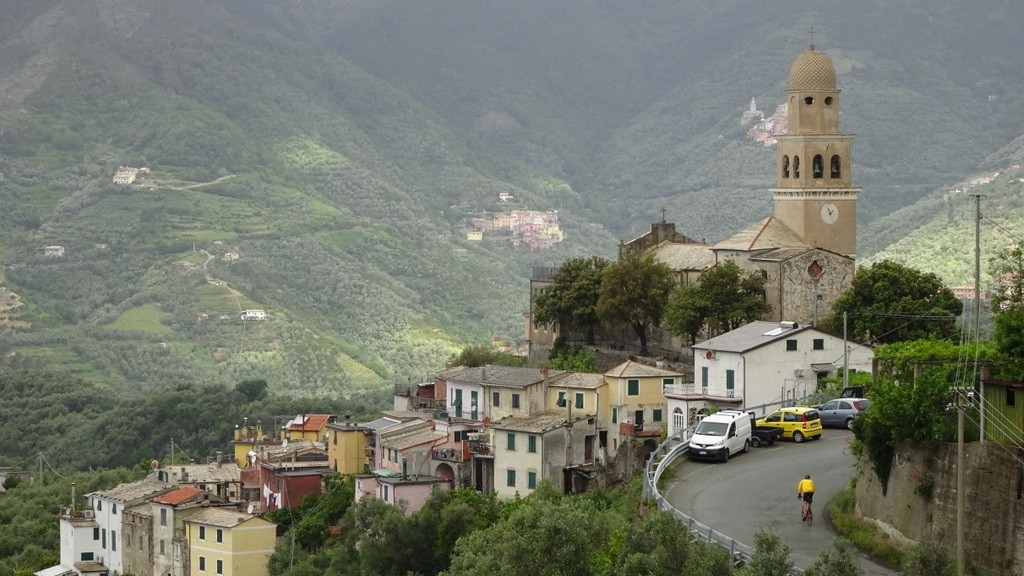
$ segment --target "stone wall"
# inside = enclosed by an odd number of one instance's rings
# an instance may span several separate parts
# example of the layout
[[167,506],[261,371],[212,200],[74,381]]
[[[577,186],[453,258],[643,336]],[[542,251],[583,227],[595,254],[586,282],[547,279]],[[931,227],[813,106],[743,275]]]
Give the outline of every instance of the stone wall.
[[[897,451],[886,493],[866,460],[862,462],[856,490],[856,514],[874,522],[896,539],[908,541],[937,540],[954,554],[956,550],[957,446],[950,443],[934,454],[904,447]],[[1011,575],[1024,574],[1024,454],[991,442],[983,444],[973,443],[965,445],[964,502],[964,546],[967,562],[980,574]]]

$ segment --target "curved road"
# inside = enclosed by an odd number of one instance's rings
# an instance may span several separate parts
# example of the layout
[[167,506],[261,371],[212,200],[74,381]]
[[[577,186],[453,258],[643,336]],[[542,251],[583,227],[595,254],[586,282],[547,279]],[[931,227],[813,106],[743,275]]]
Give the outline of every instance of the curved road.
[[[826,518],[826,504],[838,491],[847,486],[854,473],[854,457],[843,452],[852,436],[850,431],[826,429],[820,440],[797,444],[787,441],[777,442],[771,447],[751,448],[747,454],[736,455],[726,463],[717,463],[683,460],[674,467],[675,479],[667,483],[663,494],[673,506],[703,523],[752,547],[755,533],[762,527],[770,527],[791,547],[791,559],[801,568],[815,560],[820,551],[828,547],[836,536]],[[800,519],[800,504],[796,497],[796,484],[805,474],[810,474],[816,483],[815,524],[808,528]],[[863,554],[860,565],[870,576],[894,576],[897,572],[876,563]]]

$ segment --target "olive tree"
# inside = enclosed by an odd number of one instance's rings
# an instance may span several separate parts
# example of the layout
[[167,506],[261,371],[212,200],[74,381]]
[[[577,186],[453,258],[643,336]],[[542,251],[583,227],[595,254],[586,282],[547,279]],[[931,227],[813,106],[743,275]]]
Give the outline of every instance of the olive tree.
[[631,255],[607,267],[604,272],[596,310],[599,319],[613,325],[628,326],[634,330],[640,342],[640,355],[648,355],[647,332],[649,327],[659,325],[668,298],[676,284],[675,275],[671,268],[664,263],[656,261],[652,253],[643,253]]

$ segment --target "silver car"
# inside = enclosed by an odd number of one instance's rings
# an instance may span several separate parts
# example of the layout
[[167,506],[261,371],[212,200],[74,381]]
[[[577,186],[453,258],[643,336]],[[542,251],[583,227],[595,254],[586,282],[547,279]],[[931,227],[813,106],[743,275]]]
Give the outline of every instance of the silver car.
[[823,426],[840,427],[852,428],[853,421],[866,410],[870,403],[869,399],[861,398],[838,398],[817,406]]

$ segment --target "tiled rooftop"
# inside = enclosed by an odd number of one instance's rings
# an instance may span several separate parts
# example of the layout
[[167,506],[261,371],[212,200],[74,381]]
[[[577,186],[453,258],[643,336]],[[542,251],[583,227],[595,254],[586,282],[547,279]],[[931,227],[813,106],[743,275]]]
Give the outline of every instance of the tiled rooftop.
[[231,528],[256,516],[248,514],[225,508],[209,507],[187,518],[185,522],[196,524],[201,524]]
[[[547,412],[526,416],[510,416],[492,423],[492,430],[509,430],[538,433],[543,433],[564,426],[568,420],[567,412],[556,411],[558,412]],[[588,414],[573,414],[573,421],[578,422],[593,416]]]
[[620,378],[633,376],[640,377],[679,376],[683,373],[664,369],[631,360],[628,360],[604,373],[610,377]]
[[174,486],[149,477],[132,483],[123,483],[109,490],[93,492],[89,495],[110,501],[115,501],[125,503],[130,503],[151,498],[154,496],[173,490]]
[[714,245],[713,250],[729,250],[748,251],[765,250],[783,247],[806,246],[795,233],[775,218],[771,216],[748,227],[729,238]]
[[205,491],[194,487],[186,486],[157,497],[152,500],[157,503],[176,506],[187,501],[192,498],[205,493]]

